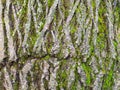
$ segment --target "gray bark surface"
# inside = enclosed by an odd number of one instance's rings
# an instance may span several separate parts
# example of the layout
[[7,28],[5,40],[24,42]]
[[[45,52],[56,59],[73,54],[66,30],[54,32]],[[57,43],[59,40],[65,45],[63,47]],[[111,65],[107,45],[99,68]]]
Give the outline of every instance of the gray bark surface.
[[0,0],[0,90],[120,90],[120,28],[120,0]]

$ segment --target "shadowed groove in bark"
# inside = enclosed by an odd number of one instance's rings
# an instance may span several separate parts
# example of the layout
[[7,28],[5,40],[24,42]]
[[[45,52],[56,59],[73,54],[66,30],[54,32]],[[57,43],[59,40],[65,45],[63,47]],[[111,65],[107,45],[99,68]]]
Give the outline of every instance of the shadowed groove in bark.
[[120,50],[120,0],[107,0],[103,1],[99,0],[0,0],[0,81],[0,86],[1,90],[120,90],[120,73],[119,68],[120,60],[119,62],[120,56],[119,57]]
[[3,13],[3,6],[1,0],[0,3],[0,42],[2,42],[0,45],[0,62],[3,60],[4,56],[4,36],[3,23],[2,17]]

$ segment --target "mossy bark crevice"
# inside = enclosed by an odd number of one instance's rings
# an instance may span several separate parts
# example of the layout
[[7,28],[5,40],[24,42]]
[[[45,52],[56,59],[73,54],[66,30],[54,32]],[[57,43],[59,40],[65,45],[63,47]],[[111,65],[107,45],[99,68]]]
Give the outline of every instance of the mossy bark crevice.
[[120,49],[120,0],[108,0],[104,1],[98,0],[0,0],[0,80],[1,78],[0,85],[1,90],[5,89],[8,90],[70,90],[113,90],[120,90],[120,73],[119,68],[120,60],[119,62],[120,56],[119,57]]

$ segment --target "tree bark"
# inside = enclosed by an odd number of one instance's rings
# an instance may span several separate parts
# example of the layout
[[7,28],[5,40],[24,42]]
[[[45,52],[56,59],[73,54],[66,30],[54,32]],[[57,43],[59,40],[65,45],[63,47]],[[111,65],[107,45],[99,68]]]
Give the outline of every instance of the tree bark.
[[120,0],[0,0],[0,89],[3,90],[119,90],[120,88],[120,66],[119,68],[120,60],[120,13]]

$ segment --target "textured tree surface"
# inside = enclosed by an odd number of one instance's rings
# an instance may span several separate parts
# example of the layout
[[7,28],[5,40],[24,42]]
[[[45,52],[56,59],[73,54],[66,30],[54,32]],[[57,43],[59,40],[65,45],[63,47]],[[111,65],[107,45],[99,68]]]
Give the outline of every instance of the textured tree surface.
[[0,90],[120,90],[120,0],[0,0]]

